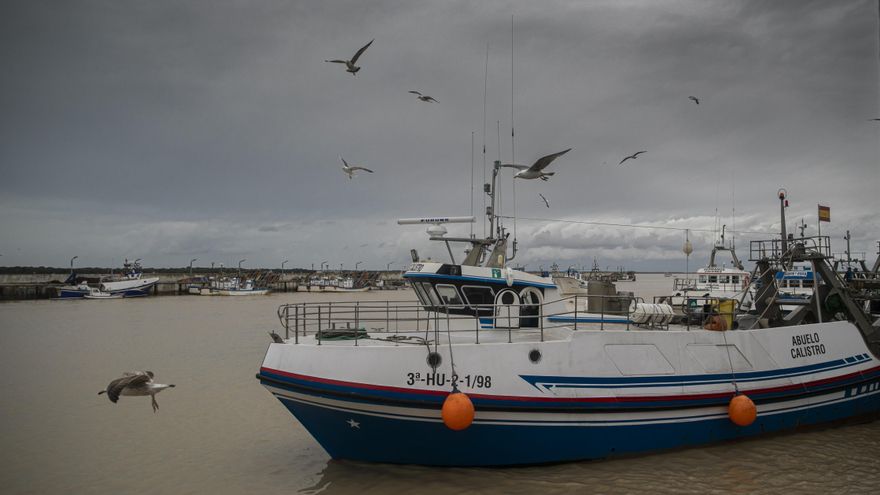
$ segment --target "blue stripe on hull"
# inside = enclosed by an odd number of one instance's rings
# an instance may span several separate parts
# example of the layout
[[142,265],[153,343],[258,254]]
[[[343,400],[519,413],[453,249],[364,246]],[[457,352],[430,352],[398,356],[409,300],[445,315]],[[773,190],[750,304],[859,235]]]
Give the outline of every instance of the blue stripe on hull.
[[130,289],[119,291],[114,291],[110,293],[117,294],[122,293],[124,297],[128,298],[129,297],[140,297],[149,296],[152,286],[145,287],[147,288]]
[[763,434],[793,430],[798,427],[876,414],[880,408],[880,393],[853,397],[860,391],[878,389],[880,381],[848,389],[845,401],[829,401],[804,409],[772,414],[762,414],[750,427],[737,427],[725,417],[683,422],[608,426],[578,425],[550,426],[538,424],[512,425],[475,423],[466,430],[457,432],[448,429],[440,422],[407,420],[362,414],[322,407],[310,403],[279,397],[281,401],[333,458],[375,462],[453,466],[486,466],[536,464],[604,458],[617,455],[649,452],[711,443]]
[[[504,397],[487,397],[475,396],[471,398],[476,407],[511,411],[527,409],[564,410],[571,412],[588,409],[597,410],[618,410],[624,407],[629,408],[655,409],[660,408],[671,409],[701,406],[726,405],[730,398],[728,394],[715,394],[708,397],[701,397],[697,394],[693,396],[686,395],[662,400],[656,397],[646,397],[642,400],[628,400],[624,402],[609,400],[600,401],[568,400],[545,401],[537,397],[535,401],[514,400]],[[346,385],[323,383],[286,376],[262,370],[259,376],[264,383],[290,390],[333,397],[344,396],[350,402],[389,404],[398,403],[417,404],[422,407],[439,407],[445,398],[443,394],[429,394],[396,390],[383,390],[353,387]],[[872,369],[839,377],[835,380],[814,384],[808,387],[804,385],[779,390],[769,389],[765,390],[755,389],[747,392],[753,400],[792,400],[807,394],[811,395],[880,380],[880,369]],[[554,384],[565,389],[571,386],[564,381],[555,382],[551,380],[531,381],[534,377],[520,376],[537,387],[537,383]],[[827,365],[839,362],[833,361],[828,363],[774,371],[777,375],[781,371],[811,369],[815,366],[824,366],[821,371],[827,371]],[[628,383],[619,387],[652,386]],[[736,378],[741,382],[750,381],[737,374]],[[568,377],[569,380],[586,380],[587,378]],[[687,384],[675,382],[672,386],[684,386]],[[568,382],[579,388],[577,382]],[[616,388],[611,385],[602,388]],[[711,378],[716,375],[703,375]]]

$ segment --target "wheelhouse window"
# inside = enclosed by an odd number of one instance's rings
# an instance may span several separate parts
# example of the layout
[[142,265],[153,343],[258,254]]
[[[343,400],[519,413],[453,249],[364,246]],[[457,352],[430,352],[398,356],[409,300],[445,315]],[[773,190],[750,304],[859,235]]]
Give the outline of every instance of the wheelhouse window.
[[426,306],[430,306],[430,301],[427,297],[423,289],[422,288],[421,283],[417,282],[413,282],[412,285],[417,297],[422,305]]
[[802,282],[802,287],[806,288],[810,288],[814,287],[814,280],[810,279],[804,279]]
[[710,275],[709,278],[709,283],[717,283],[718,281],[718,277],[715,275]]
[[735,284],[739,284],[740,282],[740,278],[738,275],[735,275],[731,276],[731,283]]
[[458,292],[454,286],[446,284],[437,284],[435,287],[440,298],[443,304],[450,307],[463,307],[463,302]]
[[729,276],[725,275],[719,277],[719,282],[723,284],[727,284],[730,283]]
[[422,287],[430,302],[430,306],[438,307],[442,305],[432,286],[430,283],[421,283]]
[[699,283],[706,283],[707,281],[707,277],[704,275],[700,275],[699,278]]
[[494,293],[492,289],[488,287],[468,286],[463,286],[461,289],[464,296],[468,304],[472,307],[477,308],[478,306],[482,306],[486,307],[494,304]]

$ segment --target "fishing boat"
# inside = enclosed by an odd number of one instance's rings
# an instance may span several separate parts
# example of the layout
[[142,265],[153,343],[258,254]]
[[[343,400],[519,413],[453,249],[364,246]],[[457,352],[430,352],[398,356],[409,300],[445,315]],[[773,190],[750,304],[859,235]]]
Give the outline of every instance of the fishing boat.
[[264,295],[268,294],[270,290],[266,287],[258,287],[253,279],[237,277],[222,277],[220,278],[211,278],[206,285],[200,286],[191,285],[188,289],[190,293],[201,295],[216,296],[243,296]]
[[[450,248],[450,262],[423,261],[416,252],[405,276],[419,300],[409,303],[373,301],[284,304],[277,309],[281,328],[269,346],[256,378],[282,403],[333,458],[395,463],[452,466],[523,465],[613,457],[764,435],[832,421],[876,416],[880,408],[880,336],[829,264],[828,237],[814,237],[787,244],[784,238],[750,243],[750,259],[756,261],[763,284],[750,312],[738,312],[738,300],[704,299],[717,310],[698,325],[672,324],[664,305],[630,296],[595,294],[593,299],[616,300],[622,321],[582,321],[579,311],[589,294],[568,294],[556,280],[510,269],[505,230],[490,220],[490,238],[447,238],[442,224],[460,221],[456,217],[422,219],[434,241],[469,243],[464,259],[457,263]],[[806,303],[784,317],[776,300],[775,267],[790,259],[811,263],[823,281]]]
[[[752,295],[750,290],[751,282],[751,273],[745,270],[737,255],[733,245],[725,246],[725,237],[723,227],[720,237],[713,247],[707,265],[697,270],[694,277],[688,276],[681,278],[676,277],[673,282],[671,302],[675,306],[689,304],[693,306],[696,302],[692,296],[697,296],[704,298],[736,299],[746,306],[751,305]],[[732,266],[728,267],[717,262],[717,255],[721,252],[728,252],[731,258]]]
[[105,293],[109,295],[127,298],[148,296],[159,281],[159,277],[142,278],[142,267],[139,263],[140,259],[130,262],[126,258],[124,262],[122,275],[112,275],[101,278],[97,288],[89,286],[86,282],[75,285],[76,276],[73,270],[64,285],[58,289],[57,294],[59,299],[82,298],[89,296],[95,296],[90,298],[102,297],[93,295],[97,293]]
[[778,271],[775,276],[778,293],[777,298],[784,302],[789,300],[791,304],[783,304],[782,309],[785,312],[793,310],[810,296],[813,292],[816,280],[816,276],[810,264],[797,264]]
[[308,292],[364,292],[368,291],[372,288],[361,280],[356,280],[350,276],[322,276],[320,277],[312,277],[308,279],[308,283],[299,286],[298,290]]

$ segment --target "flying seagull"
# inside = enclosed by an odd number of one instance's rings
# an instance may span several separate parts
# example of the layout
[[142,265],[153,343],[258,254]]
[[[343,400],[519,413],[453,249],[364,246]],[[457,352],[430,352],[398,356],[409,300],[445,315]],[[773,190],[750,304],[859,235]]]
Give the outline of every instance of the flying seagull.
[[551,207],[550,206],[549,200],[540,193],[539,194],[539,195],[544,202],[547,208]]
[[409,93],[415,94],[419,100],[423,101],[424,102],[435,102],[439,103],[437,100],[430,96],[426,95],[424,95],[420,92],[411,90]]
[[871,119],[867,119],[870,121],[880,121],[880,118],[873,118]]
[[355,172],[357,170],[362,170],[369,173],[374,173],[373,171],[364,167],[358,166],[350,166],[344,159],[340,154],[339,158],[343,164],[342,168],[344,173],[351,179],[356,175]]
[[697,97],[693,96],[689,96],[688,98],[693,101],[698,105],[700,104],[700,100]]
[[325,60],[325,62],[334,63],[340,63],[346,65],[346,71],[354,75],[360,70],[360,67],[355,65],[359,58],[368,47],[372,44],[374,40],[372,40],[357,51],[351,60],[341,60],[337,59],[333,60]]
[[529,179],[539,178],[545,181],[549,180],[549,177],[555,174],[555,172],[543,172],[543,169],[547,167],[550,163],[560,156],[570,151],[572,149],[570,148],[563,151],[544,156],[536,160],[534,164],[530,166],[515,164],[504,164],[499,166],[514,168],[520,170],[514,176],[514,178]]
[[630,159],[635,159],[641,154],[646,152],[648,151],[639,151],[635,153],[622,159],[619,163],[619,165],[623,164],[626,161]]
[[98,395],[106,393],[111,402],[116,403],[119,399],[120,395],[129,396],[151,396],[153,409],[156,413],[159,407],[154,396],[166,388],[176,387],[174,384],[159,384],[153,382],[154,373],[150,371],[138,371],[136,372],[125,372],[122,377],[110,382],[105,390],[99,391]]

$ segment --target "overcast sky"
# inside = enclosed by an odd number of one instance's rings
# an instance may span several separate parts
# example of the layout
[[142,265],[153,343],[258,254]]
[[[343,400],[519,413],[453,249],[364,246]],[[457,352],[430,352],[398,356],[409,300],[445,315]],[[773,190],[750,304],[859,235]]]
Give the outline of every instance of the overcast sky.
[[[878,1],[477,1],[149,1],[4,1],[0,25],[0,265],[66,265],[75,254],[80,266],[118,266],[124,258],[142,258],[146,266],[234,264],[246,257],[245,267],[317,267],[324,260],[332,267],[403,268],[413,246],[425,256],[445,257],[419,226],[397,226],[398,217],[471,214],[471,138],[475,135],[476,216],[482,208],[482,141],[486,142],[487,160],[511,161],[511,100],[516,133],[514,161],[529,164],[542,155],[573,147],[547,169],[557,173],[550,181],[516,181],[518,263],[530,267],[575,264],[662,270],[684,269],[683,232],[598,226],[561,220],[645,224],[694,229],[691,268],[707,261],[716,222],[750,232],[779,231],[777,188],[788,189],[790,230],[802,217],[815,235],[817,202],[831,206],[833,222],[822,224],[822,233],[833,236],[834,251],[844,251],[843,232],[852,229],[853,249],[875,259],[880,232],[880,127],[878,107]],[[324,59],[347,58],[373,38],[356,77]],[[337,155],[376,171],[347,180]],[[503,214],[513,215],[510,171],[502,175]],[[484,77],[487,43],[489,47],[486,135],[483,131]],[[418,101],[408,90],[418,90],[437,98],[437,104]],[[751,234],[739,234],[737,246],[744,259]],[[450,235],[468,235],[468,225],[449,225]],[[621,158],[642,149],[648,152],[619,166]],[[511,76],[511,15],[514,19],[513,80]]]

